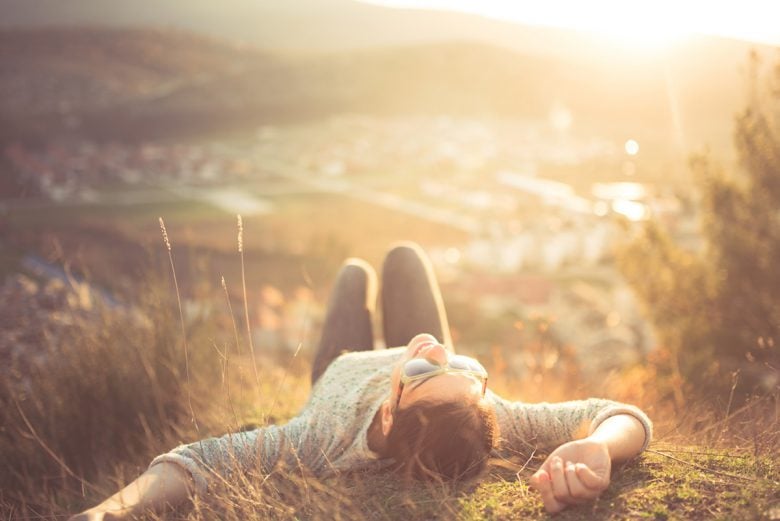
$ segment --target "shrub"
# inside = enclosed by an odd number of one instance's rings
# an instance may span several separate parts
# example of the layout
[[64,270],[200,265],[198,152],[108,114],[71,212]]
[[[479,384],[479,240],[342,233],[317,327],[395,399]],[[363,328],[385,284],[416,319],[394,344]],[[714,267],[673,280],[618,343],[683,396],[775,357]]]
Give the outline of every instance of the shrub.
[[[37,359],[17,358],[0,383],[0,458],[5,466],[0,478],[0,503],[34,503],[36,497],[74,496],[73,491],[89,491],[88,482],[124,461],[144,467],[154,453],[170,448],[182,426],[187,426],[190,412],[178,320],[174,315],[176,303],[161,299],[158,290],[151,288],[138,292],[145,296],[141,314],[136,310],[106,306],[93,299],[65,298],[61,309],[46,310],[38,315],[39,323],[24,326],[36,328],[35,342],[39,351]],[[198,378],[215,380],[219,373],[197,353],[190,357],[191,370]]]
[[[777,391],[780,387],[780,301],[777,296],[780,280],[776,262],[780,255],[780,143],[780,91],[776,89],[765,94],[756,91],[750,104],[737,119],[735,136],[741,169],[728,173],[712,164],[704,155],[692,161],[701,198],[701,222],[705,248],[700,254],[691,253],[674,244],[666,232],[651,222],[641,237],[628,246],[620,258],[621,269],[638,294],[657,329],[661,340],[670,354],[668,372],[705,396],[718,398],[729,391],[736,379],[740,393]],[[775,81],[780,80],[779,63],[774,69]]]

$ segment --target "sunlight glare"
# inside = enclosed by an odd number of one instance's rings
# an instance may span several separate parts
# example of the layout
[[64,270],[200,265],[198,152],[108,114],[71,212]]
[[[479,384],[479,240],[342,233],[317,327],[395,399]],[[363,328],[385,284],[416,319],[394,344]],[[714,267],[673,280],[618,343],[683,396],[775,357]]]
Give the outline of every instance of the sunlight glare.
[[639,144],[635,139],[630,139],[625,142],[624,146],[625,150],[628,155],[633,156],[637,155],[639,151]]
[[630,220],[635,222],[647,218],[648,214],[646,206],[642,203],[635,201],[621,199],[612,201],[612,210],[616,213],[624,216]]
[[449,264],[457,264],[461,258],[461,253],[456,247],[451,247],[446,250],[444,255],[445,261]]
[[692,34],[709,34],[780,46],[780,34],[776,22],[777,6],[767,0],[743,0],[739,2],[704,0],[594,0],[587,2],[576,0],[548,0],[544,2],[512,2],[504,0],[482,0],[478,3],[471,0],[361,0],[365,2],[393,7],[460,11],[497,19],[514,21],[525,24],[575,29],[597,33],[625,46],[640,50],[655,51],[663,49]]
[[551,109],[548,117],[551,125],[557,132],[565,132],[571,128],[573,120],[573,116],[570,110],[566,106],[559,102],[556,102]]

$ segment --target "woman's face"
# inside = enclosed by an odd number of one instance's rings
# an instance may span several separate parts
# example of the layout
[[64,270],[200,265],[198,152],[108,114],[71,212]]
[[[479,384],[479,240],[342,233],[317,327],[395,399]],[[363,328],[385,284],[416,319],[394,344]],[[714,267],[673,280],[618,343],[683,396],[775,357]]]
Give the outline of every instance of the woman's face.
[[[399,408],[404,408],[419,400],[435,401],[478,400],[482,397],[483,382],[477,376],[462,374],[445,373],[433,376],[429,378],[409,383],[403,387],[399,404]],[[406,350],[394,367],[391,376],[391,390],[390,403],[395,403],[399,394],[402,367],[409,360],[416,358],[423,358],[440,365],[444,365],[451,353],[448,349],[438,342],[436,338],[429,334],[421,334],[414,337],[409,343]]]

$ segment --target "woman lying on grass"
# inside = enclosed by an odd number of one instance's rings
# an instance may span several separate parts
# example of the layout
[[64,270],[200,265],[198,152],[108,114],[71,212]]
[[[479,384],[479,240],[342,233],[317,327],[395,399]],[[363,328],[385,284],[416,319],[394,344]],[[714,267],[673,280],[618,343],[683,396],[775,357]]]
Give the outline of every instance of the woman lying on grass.
[[491,453],[505,457],[541,448],[556,448],[530,480],[550,513],[597,498],[609,485],[612,462],[634,458],[650,443],[652,422],[638,408],[606,400],[592,399],[554,404],[529,404],[505,400],[487,389],[488,373],[476,359],[455,354],[438,286],[424,252],[412,243],[391,249],[383,265],[382,311],[386,345],[403,347],[373,350],[372,315],[376,290],[376,275],[368,263],[349,259],[340,271],[329,305],[313,368],[311,396],[300,414],[283,426],[272,425],[184,445],[154,459],[146,472],[126,487],[97,506],[70,519],[74,521],[130,518],[141,512],[184,503],[194,494],[202,494],[235,472],[258,472],[266,475],[281,467],[304,468],[320,476],[347,470],[392,467],[409,479],[452,480],[475,478],[482,472]]

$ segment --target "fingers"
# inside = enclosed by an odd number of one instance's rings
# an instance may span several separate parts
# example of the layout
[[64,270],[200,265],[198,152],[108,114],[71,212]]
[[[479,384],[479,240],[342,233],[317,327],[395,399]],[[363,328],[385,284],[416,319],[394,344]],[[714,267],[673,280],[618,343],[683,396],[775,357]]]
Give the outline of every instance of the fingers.
[[587,488],[597,490],[600,492],[606,489],[609,484],[609,476],[602,476],[596,473],[586,465],[581,463],[576,464],[576,474],[577,476]]
[[553,494],[556,500],[560,503],[570,503],[572,498],[564,471],[564,465],[563,460],[559,457],[553,457],[550,466],[550,472]]
[[103,521],[105,518],[103,513],[88,510],[82,513],[75,515],[68,519],[68,521]]
[[545,509],[549,513],[555,513],[564,509],[566,505],[557,501],[553,492],[551,477],[549,473],[543,469],[541,469],[531,477],[531,485],[540,493]]
[[594,499],[599,496],[603,489],[590,486],[582,480],[578,473],[578,467],[581,467],[590,472],[587,466],[583,464],[575,464],[571,462],[567,462],[564,471],[570,495],[572,501],[578,503]]
[[531,486],[540,492],[545,509],[550,513],[559,512],[569,505],[578,504],[595,499],[607,488],[610,478],[601,476],[594,472],[586,465],[582,463],[563,462],[560,457],[554,456],[531,478]]
[[560,457],[554,457],[551,462],[551,478],[554,497],[559,503],[566,504],[578,504],[596,497],[600,494],[601,490],[593,490],[588,487],[581,481],[576,472],[576,465],[571,462],[564,462]]

